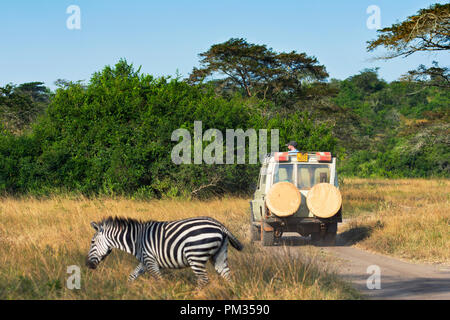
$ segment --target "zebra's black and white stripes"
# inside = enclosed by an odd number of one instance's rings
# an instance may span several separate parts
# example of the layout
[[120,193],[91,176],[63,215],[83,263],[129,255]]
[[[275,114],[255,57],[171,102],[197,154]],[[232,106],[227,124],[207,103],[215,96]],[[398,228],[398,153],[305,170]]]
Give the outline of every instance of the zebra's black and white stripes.
[[157,278],[161,277],[160,268],[179,268],[190,267],[197,276],[199,286],[202,286],[208,282],[208,277],[206,271],[206,265],[208,261],[212,262],[216,270],[223,278],[230,280],[230,271],[227,261],[227,254],[228,242],[238,250],[242,250],[243,246],[233,234],[222,224],[216,220],[208,217],[200,217],[174,221],[159,222],[155,221],[142,222],[137,220],[121,218],[113,218],[109,217],[98,223],[91,223],[96,232],[92,240],[86,263],[88,267],[95,269],[100,262],[115,248],[125,251],[136,256],[140,263],[130,275],[128,279],[133,280],[147,271]]

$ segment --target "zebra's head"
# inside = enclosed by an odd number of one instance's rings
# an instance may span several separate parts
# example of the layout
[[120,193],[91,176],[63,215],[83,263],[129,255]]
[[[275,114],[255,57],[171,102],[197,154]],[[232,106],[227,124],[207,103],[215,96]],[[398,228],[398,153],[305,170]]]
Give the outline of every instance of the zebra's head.
[[103,223],[98,224],[94,222],[91,222],[91,226],[93,227],[96,232],[93,237],[91,241],[91,245],[86,261],[86,266],[91,269],[96,269],[99,263],[107,257],[111,252],[111,247],[105,233],[105,227]]

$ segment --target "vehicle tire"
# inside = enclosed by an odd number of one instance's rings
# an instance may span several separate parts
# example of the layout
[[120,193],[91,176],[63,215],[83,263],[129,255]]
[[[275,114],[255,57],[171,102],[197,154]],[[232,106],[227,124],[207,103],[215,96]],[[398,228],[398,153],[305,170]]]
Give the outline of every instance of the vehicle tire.
[[251,240],[252,242],[256,241],[260,241],[261,239],[261,237],[260,228],[252,224],[250,226],[250,230]]
[[330,232],[325,234],[322,240],[324,246],[335,246],[336,244],[336,232]]
[[336,242],[336,232],[328,232],[322,235],[320,232],[316,232],[311,234],[311,241],[313,245],[318,246],[335,246]]
[[323,237],[323,245],[328,246],[335,246],[336,244],[337,227],[337,223],[336,222],[328,225],[327,230]]
[[265,223],[261,223],[261,237],[262,245],[265,246],[273,246],[274,244],[274,231],[266,231],[263,226],[264,224]]
[[320,244],[321,236],[320,232],[315,232],[311,233],[311,241],[313,245],[318,245]]
[[252,212],[250,212],[249,226],[250,230],[250,238],[251,242],[258,241],[262,240],[261,239],[260,228],[258,225],[255,225],[254,220],[255,220]]

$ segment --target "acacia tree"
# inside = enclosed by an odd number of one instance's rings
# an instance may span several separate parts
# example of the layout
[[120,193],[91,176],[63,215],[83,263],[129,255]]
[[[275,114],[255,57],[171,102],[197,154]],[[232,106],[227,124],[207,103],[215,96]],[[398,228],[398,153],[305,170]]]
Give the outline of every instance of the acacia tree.
[[[434,4],[428,8],[419,10],[417,14],[409,17],[404,21],[378,31],[379,35],[377,39],[368,42],[367,50],[372,51],[381,46],[386,48],[391,51],[380,59],[390,59],[401,56],[406,57],[416,52],[442,51],[450,49],[450,4]],[[433,61],[433,66],[428,68],[422,65],[402,76],[401,80],[413,81],[425,86],[437,86],[446,88],[450,87],[450,81],[449,72],[447,67],[440,67],[437,62]]]
[[368,42],[367,50],[372,51],[381,46],[382,46],[392,51],[381,59],[389,59],[401,56],[406,57],[416,52],[425,51],[441,51],[450,49],[450,4],[434,4],[428,8],[419,10],[417,14],[409,17],[405,21],[391,25],[390,27],[384,28],[378,31],[379,35],[376,39]]
[[433,61],[433,66],[428,68],[424,65],[420,65],[416,70],[412,70],[407,73],[401,77],[401,80],[409,81],[413,81],[420,84],[424,86],[432,86],[446,88],[450,88],[450,72],[448,67],[440,67],[436,61]]
[[316,81],[322,81],[328,77],[325,67],[319,64],[315,57],[310,57],[303,53],[298,53],[294,51],[287,53],[283,52],[278,53],[264,45],[248,43],[245,39],[232,38],[224,43],[212,45],[208,51],[199,54],[201,68],[194,68],[188,79],[191,84],[198,84],[210,76],[220,75],[223,77],[213,81],[225,88],[240,88],[246,96],[272,97],[279,93],[297,94],[301,91],[303,82]]

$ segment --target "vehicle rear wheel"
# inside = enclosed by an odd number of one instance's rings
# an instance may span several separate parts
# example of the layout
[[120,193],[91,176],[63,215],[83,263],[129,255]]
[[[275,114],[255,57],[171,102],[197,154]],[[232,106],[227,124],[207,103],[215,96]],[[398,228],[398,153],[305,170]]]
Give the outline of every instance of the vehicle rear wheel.
[[321,232],[315,232],[311,234],[311,241],[313,245],[320,246],[335,246],[336,242],[336,232],[327,232],[324,234],[319,233]]
[[323,245],[328,246],[335,246],[336,244],[336,232],[330,232],[325,234],[322,240],[323,244]]
[[312,244],[316,245],[319,244],[319,243],[321,239],[320,232],[314,232],[312,233],[311,234],[311,240]]
[[249,226],[250,230],[250,238],[251,242],[257,241],[261,240],[260,228],[261,227],[257,225],[254,220],[255,220],[252,212],[250,212]]
[[259,241],[261,240],[261,236],[260,229],[259,227],[254,225],[255,224],[251,224],[250,227],[251,241]]
[[261,237],[262,245],[265,246],[273,246],[274,244],[274,231],[266,231],[264,227],[264,223],[261,223]]
[[333,222],[335,223],[332,223],[327,226],[327,230],[323,237],[323,244],[326,246],[335,246],[336,244],[337,226],[337,222]]

